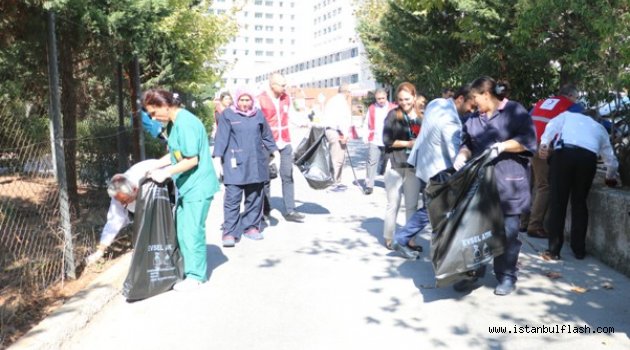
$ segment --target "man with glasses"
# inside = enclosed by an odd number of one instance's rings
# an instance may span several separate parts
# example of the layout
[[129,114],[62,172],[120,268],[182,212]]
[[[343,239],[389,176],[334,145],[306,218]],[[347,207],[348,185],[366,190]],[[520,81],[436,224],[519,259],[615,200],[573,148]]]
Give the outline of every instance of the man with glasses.
[[[305,216],[295,210],[293,171],[292,154],[292,150],[289,127],[289,119],[290,99],[286,91],[286,80],[281,74],[275,73],[270,76],[269,88],[261,93],[258,97],[258,103],[271,129],[275,142],[279,149],[280,157],[280,165],[279,174],[282,184],[282,194],[285,208],[285,212],[284,216],[285,220],[295,222],[303,222]],[[264,186],[264,215],[267,220],[271,211],[270,200],[270,182],[266,182]]]

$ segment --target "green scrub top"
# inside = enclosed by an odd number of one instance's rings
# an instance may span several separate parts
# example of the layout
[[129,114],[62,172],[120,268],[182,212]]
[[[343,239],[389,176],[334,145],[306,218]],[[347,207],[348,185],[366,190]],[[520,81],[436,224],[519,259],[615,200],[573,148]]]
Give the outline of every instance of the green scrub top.
[[210,154],[207,133],[202,123],[195,115],[184,109],[180,109],[174,121],[167,125],[169,154],[173,165],[185,158],[190,158],[198,156],[199,161],[197,166],[185,172],[173,176],[180,198],[185,202],[197,201],[210,198],[219,190],[219,183],[215,172]]

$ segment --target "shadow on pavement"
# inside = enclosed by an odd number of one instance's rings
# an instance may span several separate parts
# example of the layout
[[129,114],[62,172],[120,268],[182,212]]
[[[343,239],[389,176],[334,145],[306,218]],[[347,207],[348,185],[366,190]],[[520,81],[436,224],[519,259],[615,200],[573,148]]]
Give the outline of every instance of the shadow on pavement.
[[227,256],[222,252],[221,248],[215,245],[209,244],[206,245],[207,249],[207,270],[208,280],[210,280],[212,273],[216,268],[225,263],[229,260]]

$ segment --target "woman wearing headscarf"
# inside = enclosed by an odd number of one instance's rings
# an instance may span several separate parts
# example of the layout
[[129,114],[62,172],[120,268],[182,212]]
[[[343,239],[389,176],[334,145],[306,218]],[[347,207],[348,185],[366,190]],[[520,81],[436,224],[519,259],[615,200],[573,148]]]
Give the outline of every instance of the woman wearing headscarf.
[[[454,168],[459,170],[467,160],[476,157],[488,149],[492,149],[492,154],[496,157],[493,162],[499,196],[504,217],[506,239],[504,253],[494,258],[494,270],[498,283],[494,293],[498,295],[507,295],[514,291],[517,278],[517,262],[522,242],[518,239],[520,214],[529,209],[530,203],[530,188],[528,170],[529,159],[536,150],[536,137],[535,130],[531,117],[523,106],[517,102],[507,99],[508,87],[506,83],[498,83],[490,77],[480,77],[471,84],[471,89],[478,111],[469,117],[463,126],[461,148],[454,162]],[[454,286],[456,290],[463,291],[472,287],[472,283],[485,272],[485,265],[472,279],[461,281]]]
[[[263,200],[262,193],[265,181],[269,181],[269,153],[275,153],[275,161],[280,159],[276,145],[270,128],[261,110],[254,105],[254,94],[245,89],[239,89],[235,96],[235,103],[224,111],[219,119],[213,154],[214,158],[219,160],[223,173],[223,182],[225,186],[224,209],[224,218],[222,242],[224,247],[232,247],[240,240],[241,235],[254,240],[264,239],[261,233],[261,224],[263,216]],[[240,213],[241,203],[244,199],[244,212]]]
[[178,242],[184,261],[184,271],[185,279],[174,286],[174,290],[183,291],[194,289],[207,280],[207,260],[205,228],[205,224],[210,204],[214,194],[219,190],[219,185],[210,155],[207,132],[201,121],[193,114],[180,106],[180,102],[174,94],[168,91],[160,89],[150,89],[143,94],[143,105],[151,117],[163,123],[167,123],[166,128],[168,135],[168,145],[169,153],[160,159],[156,164],[156,169],[149,171],[148,176],[160,183],[172,177],[178,190],[178,199],[176,209],[176,225]]

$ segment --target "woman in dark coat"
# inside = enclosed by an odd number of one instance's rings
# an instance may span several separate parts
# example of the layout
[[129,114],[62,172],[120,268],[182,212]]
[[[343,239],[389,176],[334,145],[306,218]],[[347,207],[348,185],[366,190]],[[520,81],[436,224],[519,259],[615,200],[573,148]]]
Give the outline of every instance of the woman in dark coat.
[[[221,160],[223,175],[223,182],[225,186],[223,235],[222,242],[224,247],[232,247],[239,241],[242,234],[251,239],[258,240],[263,239],[261,232],[261,223],[263,215],[263,205],[262,194],[264,182],[269,180],[269,155],[278,151],[271,131],[261,111],[254,106],[254,94],[244,90],[239,90],[236,94],[235,104],[224,110],[220,117],[216,135],[213,156]],[[244,198],[244,210],[240,213],[241,203]],[[276,153],[275,159],[281,159]]]
[[[480,77],[471,84],[471,89],[478,111],[469,117],[463,126],[462,135],[462,145],[454,163],[455,169],[460,169],[468,159],[476,157],[488,149],[493,149],[496,181],[504,217],[506,242],[504,253],[494,259],[494,270],[498,283],[495,291],[495,295],[507,295],[514,291],[517,278],[517,264],[520,248],[522,244],[518,237],[519,227],[519,215],[530,207],[530,188],[528,170],[529,159],[536,150],[536,137],[535,130],[531,117],[521,104],[507,99],[508,86],[489,77]],[[466,290],[475,279],[462,281],[454,286],[456,290]],[[485,271],[485,267],[478,273],[482,275]]]

